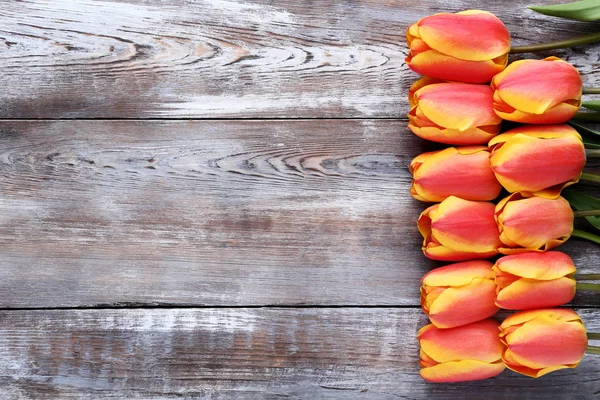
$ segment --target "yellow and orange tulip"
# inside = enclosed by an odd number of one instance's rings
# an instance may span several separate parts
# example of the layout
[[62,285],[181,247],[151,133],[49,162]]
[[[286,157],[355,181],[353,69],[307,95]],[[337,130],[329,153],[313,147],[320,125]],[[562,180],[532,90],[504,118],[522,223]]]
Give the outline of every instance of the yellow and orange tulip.
[[432,324],[439,328],[451,328],[482,320],[492,316],[500,309],[495,305],[496,293],[496,286],[491,262],[483,260],[473,260],[449,265],[432,270],[422,278],[421,295],[421,303],[423,311],[428,315]]
[[510,46],[510,35],[504,24],[495,16],[489,12],[478,10],[467,10],[455,14],[447,13],[441,13],[423,18],[409,27],[407,31],[407,41],[409,49],[409,54],[405,61],[412,70],[421,74],[445,80],[474,83],[482,83],[489,82],[493,76],[502,71],[507,65]]
[[562,252],[554,251],[547,252],[530,252],[505,256],[497,260],[493,267],[497,289],[496,305],[504,309],[515,310],[523,310],[561,306],[572,300],[575,294],[576,284],[574,277],[576,269],[571,258]]
[[554,371],[567,368],[575,368],[583,358],[587,345],[587,333],[582,321],[576,313],[569,309],[539,309],[517,313],[506,318],[500,327],[500,337],[506,348],[502,358],[507,367],[516,372],[532,377],[537,378]]
[[500,183],[510,192],[517,192],[527,196],[538,196],[552,198],[558,197],[563,188],[578,182],[586,161],[586,155],[584,145],[581,137],[577,131],[568,125],[529,125],[510,130],[493,138],[489,143],[491,154],[491,167]]
[[427,258],[444,261],[462,261],[486,258],[496,255],[498,249],[501,245],[498,229],[494,217],[494,204],[487,202],[468,201],[451,195],[445,200],[426,209],[420,216],[418,220],[418,228],[424,239],[422,250]]
[[473,146],[469,147],[449,148],[439,151],[423,153],[412,160],[409,168],[413,178],[411,189],[411,194],[415,199],[428,202],[440,202],[450,196],[456,196],[467,200],[486,201],[495,199],[499,194],[502,188],[491,168],[489,158],[490,154],[485,147]]
[[563,243],[571,236],[573,229],[574,214],[567,200],[562,197],[551,199],[539,197],[524,198],[521,194],[515,193],[501,200],[496,207],[495,213],[501,240],[503,244],[498,250],[503,254],[516,254],[531,251],[547,251]]
[[582,80],[577,69],[570,64],[556,57],[549,57],[543,60],[520,60],[512,63],[492,79],[491,86],[494,91],[493,106],[497,114],[505,120],[531,124],[559,124],[570,120],[578,110],[581,104],[582,86]]
[[420,372],[421,377],[427,381],[440,383],[445,382],[456,382],[486,379],[500,374],[505,368],[501,358],[504,351],[504,347],[498,336],[499,324],[491,318],[458,327],[447,329],[440,329],[431,324],[424,327],[418,332],[418,339],[420,347],[420,364],[422,368]]
[[489,86],[454,82],[431,83],[431,78],[423,78],[413,84],[413,90],[409,94],[409,101],[411,109],[408,115],[409,121],[408,127],[416,135],[422,138],[436,142],[455,145],[472,145],[485,144],[499,132],[502,119],[496,115],[492,106],[493,98],[493,92]]

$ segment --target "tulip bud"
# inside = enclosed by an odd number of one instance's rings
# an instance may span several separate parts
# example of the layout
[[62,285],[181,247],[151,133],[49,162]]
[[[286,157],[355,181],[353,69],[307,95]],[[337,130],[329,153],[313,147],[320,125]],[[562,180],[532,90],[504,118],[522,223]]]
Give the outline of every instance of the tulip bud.
[[510,34],[502,22],[491,13],[479,10],[467,10],[455,14],[441,13],[426,17],[413,24],[407,31],[407,41],[410,51],[405,61],[412,70],[420,74],[446,80],[474,83],[480,83],[489,82],[493,76],[504,69],[508,61],[508,55],[510,48]]
[[531,125],[513,129],[495,137],[489,143],[491,154],[491,167],[500,183],[510,192],[518,192],[526,196],[538,196],[552,198],[558,197],[563,188],[578,182],[586,161],[586,155],[584,145],[581,137],[577,131],[568,125]]
[[484,260],[476,260],[448,265],[432,270],[422,278],[421,297],[421,306],[430,319],[432,324],[439,328],[451,328],[482,320],[492,316],[500,309],[495,305],[496,291],[492,263]]
[[516,313],[506,318],[500,327],[500,338],[507,347],[502,357],[507,367],[516,372],[536,378],[557,370],[568,368],[575,368],[583,358],[587,345],[587,337],[586,330],[580,317],[573,311],[569,309],[539,309]]
[[[498,133],[500,129],[501,118],[496,115],[492,107],[493,93],[489,86],[463,83],[444,83],[427,84],[415,91],[408,101],[413,105],[408,115],[409,121],[408,127],[416,135],[424,139],[442,143],[457,145],[473,145],[486,143]],[[420,85],[418,81],[413,85]]]
[[493,318],[458,327],[447,329],[439,329],[430,324],[422,328],[417,335],[420,347],[420,363],[421,369],[420,374],[423,379],[432,382],[459,382],[485,379],[500,374],[505,367],[501,359],[504,347],[498,336],[499,325]]
[[498,247],[502,244],[499,239],[499,233],[494,217],[494,204],[487,202],[468,201],[451,195],[445,200],[426,209],[418,219],[418,228],[424,239],[422,250],[427,258],[446,261],[461,261],[487,258],[496,255]]
[[530,251],[547,251],[565,242],[573,232],[573,226],[574,214],[567,200],[562,197],[551,199],[536,197],[525,198],[519,194],[512,194],[499,202],[495,211],[496,219],[500,233],[500,239],[504,245],[499,248],[499,252],[503,254],[515,254]]
[[572,300],[575,294],[576,284],[574,277],[576,269],[571,258],[566,254],[556,251],[547,252],[531,252],[504,256],[497,260],[493,267],[497,289],[496,305],[504,309],[515,310],[522,310],[560,306]]
[[411,194],[416,200],[431,202],[440,202],[450,196],[456,196],[468,200],[484,201],[496,199],[502,188],[494,175],[490,166],[489,155],[485,147],[474,147],[448,148],[440,151],[423,153],[415,158],[410,165],[410,171],[413,176],[413,180],[411,188]]
[[556,57],[549,57],[543,60],[521,60],[513,62],[503,71],[493,78],[491,86],[494,91],[493,107],[497,114],[505,120],[533,124],[559,124],[570,120],[578,110],[581,104],[582,86],[582,80],[577,70],[570,64]]

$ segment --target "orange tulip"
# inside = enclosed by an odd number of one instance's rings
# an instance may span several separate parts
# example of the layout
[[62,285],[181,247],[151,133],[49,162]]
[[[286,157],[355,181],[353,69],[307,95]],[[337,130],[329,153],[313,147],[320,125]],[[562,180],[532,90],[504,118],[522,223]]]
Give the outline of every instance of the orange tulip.
[[569,309],[539,309],[517,313],[506,318],[500,327],[500,337],[506,348],[503,357],[504,362],[509,369],[528,376],[536,378],[557,370],[576,367],[583,357],[587,346],[587,337],[586,330],[579,316],[573,311]]
[[502,22],[491,13],[479,10],[467,10],[455,14],[445,13],[437,14],[423,18],[409,27],[407,31],[407,41],[410,51],[405,61],[412,70],[421,74],[445,80],[474,83],[481,83],[488,82],[498,73],[506,67],[510,48],[510,34]]
[[497,260],[493,268],[496,277],[497,293],[496,305],[502,308],[512,310],[522,310],[560,306],[572,300],[575,294],[576,283],[574,276],[576,269],[571,258],[566,254],[556,251],[547,252],[531,252],[506,256]]
[[581,104],[582,86],[582,80],[577,70],[570,64],[556,57],[549,57],[543,60],[521,60],[511,63],[508,67],[493,78],[491,86],[494,91],[494,102],[493,106],[497,114],[505,120],[534,124],[559,124],[570,120],[578,110]]
[[432,270],[422,278],[421,297],[421,303],[423,310],[429,317],[432,324],[439,328],[451,328],[482,320],[492,316],[500,309],[495,305],[496,291],[492,263],[484,260],[476,260],[448,265]]
[[408,127],[415,134],[421,138],[437,142],[456,145],[470,145],[486,143],[498,133],[500,129],[501,118],[496,115],[492,107],[493,93],[489,86],[463,83],[452,83],[448,82],[425,84],[431,80],[425,77],[425,83],[422,79],[413,84],[413,90],[409,94],[409,101],[412,106],[408,115],[409,121]]
[[495,199],[499,194],[502,188],[491,169],[489,158],[490,154],[485,147],[474,147],[448,148],[444,150],[424,153],[416,157],[410,164],[410,171],[413,176],[413,180],[411,188],[411,195],[418,200],[430,202],[440,202],[452,195],[468,200],[486,201]]
[[438,329],[432,323],[424,327],[418,332],[418,339],[420,347],[420,363],[421,369],[420,374],[423,379],[432,382],[458,382],[485,379],[500,374],[505,368],[501,359],[504,347],[498,336],[499,324],[493,318],[458,327],[447,329]]
[[562,197],[551,199],[536,197],[525,198],[517,193],[511,195],[500,201],[496,207],[495,213],[501,240],[503,244],[498,251],[503,254],[515,254],[530,251],[547,251],[565,242],[573,232],[573,225],[574,215],[568,201]]
[[543,197],[554,198],[558,197],[563,188],[578,182],[586,161],[585,148],[581,137],[577,131],[568,125],[529,125],[510,130],[492,139],[489,143],[491,154],[491,167],[500,183],[510,192],[518,192],[526,196],[534,195]]
[[445,261],[461,261],[486,258],[496,255],[498,247],[502,244],[499,239],[499,233],[494,217],[494,204],[487,202],[468,201],[454,196],[450,196],[439,204],[435,204],[423,211],[418,221],[418,228],[424,239],[422,250],[428,258]]

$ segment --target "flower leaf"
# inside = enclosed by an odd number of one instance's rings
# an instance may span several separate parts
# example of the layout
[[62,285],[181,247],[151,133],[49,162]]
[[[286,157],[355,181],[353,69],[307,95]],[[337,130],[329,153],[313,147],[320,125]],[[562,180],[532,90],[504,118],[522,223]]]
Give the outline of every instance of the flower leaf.
[[[596,198],[574,190],[573,189],[563,190],[562,195],[570,204],[573,209],[577,211],[592,210],[600,209],[600,199]],[[595,228],[600,229],[600,216],[585,216],[586,220],[592,224]]]
[[571,121],[568,123],[574,128],[581,134],[585,148],[590,149],[600,149],[600,132],[599,132],[578,124]]
[[528,7],[531,9],[542,14],[580,21],[594,21],[600,19],[600,2],[597,0],[583,0],[570,3],[544,6],[534,6]]
[[582,103],[582,106],[588,109],[594,110],[596,111],[600,111],[600,100],[594,100],[592,101],[587,101]]

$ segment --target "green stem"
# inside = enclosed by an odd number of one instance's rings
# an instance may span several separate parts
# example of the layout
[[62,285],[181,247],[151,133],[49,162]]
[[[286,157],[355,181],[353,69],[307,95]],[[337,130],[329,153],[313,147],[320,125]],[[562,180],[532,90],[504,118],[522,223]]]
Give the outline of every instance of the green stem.
[[593,242],[597,244],[600,244],[600,236],[587,232],[581,230],[575,229],[572,234],[571,236],[587,240]]
[[600,347],[596,346],[589,346],[589,344],[586,350],[586,353],[591,354],[600,355]]
[[585,283],[577,282],[576,285],[576,291],[583,290],[600,291],[600,284]]
[[594,122],[600,122],[600,112],[578,112],[574,115],[573,119],[576,120]]
[[[577,273],[576,278],[578,281],[587,280],[600,280],[600,274],[578,274]],[[600,340],[600,335],[599,338]]]
[[588,210],[574,211],[574,217],[579,217],[596,216],[600,216],[600,209],[592,209]]
[[[598,183],[600,183],[600,176],[595,174],[586,173],[582,173],[580,179],[580,180]],[[593,158],[598,156],[590,157],[588,156],[588,158]],[[588,154],[586,150],[586,155],[588,155]]]
[[582,92],[582,94],[600,94],[600,88],[589,88],[583,87]]
[[563,48],[567,48],[579,45],[588,44],[600,41],[600,33],[596,33],[589,35],[583,36],[565,40],[545,43],[532,45],[520,46],[515,46],[511,48],[510,53],[514,54],[521,53],[527,53],[557,49]]
[[598,333],[588,332],[587,334],[588,340],[600,340],[600,333]]

